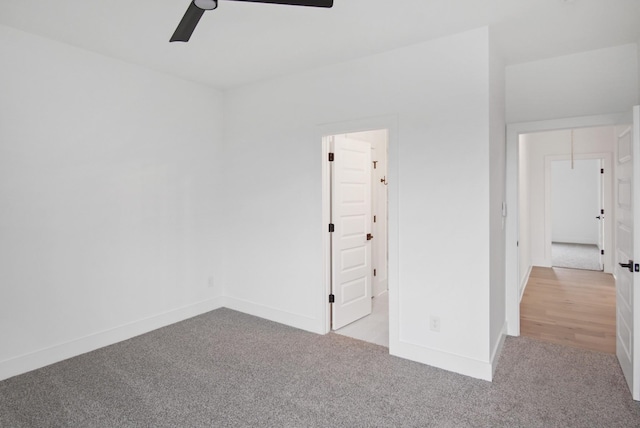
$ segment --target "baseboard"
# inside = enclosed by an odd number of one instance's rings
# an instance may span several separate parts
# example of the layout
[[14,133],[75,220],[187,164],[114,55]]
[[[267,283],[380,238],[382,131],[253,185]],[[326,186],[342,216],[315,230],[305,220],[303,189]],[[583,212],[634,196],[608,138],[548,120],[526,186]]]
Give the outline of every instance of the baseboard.
[[293,327],[314,333],[321,334],[325,334],[322,324],[322,320],[288,312],[275,308],[240,299],[225,296],[224,301],[224,306],[233,310]]
[[499,338],[494,347],[491,355],[492,377],[495,375],[495,371],[497,367],[497,361],[499,357],[505,342],[507,334],[507,324],[506,321],[503,325],[501,333]]
[[533,266],[529,266],[528,270],[526,274],[521,281],[520,285],[520,289],[519,302],[522,300],[525,290],[527,284],[532,271]]
[[492,381],[492,364],[487,361],[483,361],[421,346],[401,341],[390,346],[390,354],[399,357],[442,369],[475,378],[488,381]]
[[40,368],[107,346],[117,343],[171,324],[191,318],[222,307],[223,300],[219,297],[186,306],[124,325],[100,332],[47,348],[6,360],[0,362],[0,380],[2,380]]

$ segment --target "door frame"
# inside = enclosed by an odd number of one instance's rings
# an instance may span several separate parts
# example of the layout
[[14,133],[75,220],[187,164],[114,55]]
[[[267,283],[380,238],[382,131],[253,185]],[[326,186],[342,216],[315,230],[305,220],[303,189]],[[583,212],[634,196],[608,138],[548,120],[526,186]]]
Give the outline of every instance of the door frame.
[[605,126],[614,126],[633,119],[629,112],[610,114],[556,119],[540,121],[513,123],[507,125],[506,152],[506,199],[508,214],[506,218],[505,242],[505,271],[507,334],[513,336],[520,336],[520,303],[522,295],[520,287],[519,256],[518,240],[519,236],[519,172],[519,135],[539,132]]
[[322,202],[322,221],[321,226],[323,247],[322,252],[322,280],[317,298],[322,302],[323,334],[331,332],[331,305],[328,298],[331,288],[331,249],[328,228],[330,216],[330,166],[328,161],[329,145],[329,137],[338,134],[345,134],[386,129],[388,137],[387,145],[388,203],[388,232],[387,236],[388,250],[389,336],[389,348],[391,352],[398,340],[399,311],[398,304],[398,232],[399,226],[398,205],[399,170],[398,153],[399,149],[398,128],[398,116],[393,115],[367,118],[349,121],[325,124],[318,126],[319,136],[317,140],[321,140]]
[[[609,220],[614,219],[613,188],[613,146],[612,153],[600,153],[578,154],[574,155],[574,160],[601,160],[604,170],[603,185],[601,191],[603,195],[605,215],[604,238],[604,244],[605,252],[603,260],[603,272],[613,274],[613,250],[614,222]],[[552,191],[551,166],[551,161],[570,160],[570,155],[546,155],[545,160],[545,261],[552,267],[551,248],[552,250],[552,218],[551,195]]]

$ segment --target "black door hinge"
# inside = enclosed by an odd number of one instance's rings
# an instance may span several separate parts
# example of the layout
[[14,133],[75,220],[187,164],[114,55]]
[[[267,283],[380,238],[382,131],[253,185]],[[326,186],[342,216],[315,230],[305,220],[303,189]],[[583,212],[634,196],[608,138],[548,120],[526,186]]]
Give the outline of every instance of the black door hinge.
[[602,175],[603,173],[604,175],[604,170],[602,167],[600,171]]
[[330,294],[329,297],[329,303],[333,303],[335,302],[335,298],[334,294]]
[[329,162],[333,162],[334,160],[334,153],[330,153],[332,152],[328,153],[328,160]]
[[375,214],[373,217],[373,222],[376,223],[377,221],[377,217]]
[[605,214],[605,210],[603,209],[601,209],[601,214],[604,215]]
[[333,223],[331,223],[329,224],[329,228],[328,228],[330,233],[331,233],[335,231],[335,227]]
[[601,250],[601,255],[604,255],[605,253],[605,251],[603,250]]
[[374,169],[377,169],[377,162],[379,161],[373,161],[373,165]]
[[377,276],[377,271],[375,268],[373,271],[373,276]]

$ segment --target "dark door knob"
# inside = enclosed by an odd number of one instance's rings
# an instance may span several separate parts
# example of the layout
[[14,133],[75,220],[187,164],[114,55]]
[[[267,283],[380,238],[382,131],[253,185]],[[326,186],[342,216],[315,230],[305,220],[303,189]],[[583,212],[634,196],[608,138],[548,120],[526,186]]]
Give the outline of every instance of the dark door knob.
[[595,218],[600,220],[601,218],[601,216],[596,216]]

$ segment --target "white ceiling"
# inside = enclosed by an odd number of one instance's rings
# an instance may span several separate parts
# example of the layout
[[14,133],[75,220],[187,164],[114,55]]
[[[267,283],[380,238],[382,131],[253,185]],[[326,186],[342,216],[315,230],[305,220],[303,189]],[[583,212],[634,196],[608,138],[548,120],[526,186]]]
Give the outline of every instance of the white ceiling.
[[333,9],[285,6],[221,0],[217,10],[205,12],[189,43],[168,43],[169,39],[191,0],[0,0],[0,23],[5,25],[144,66],[224,89],[276,76],[360,57],[487,25],[491,27],[508,65],[516,63],[640,41],[640,0],[335,0]]

